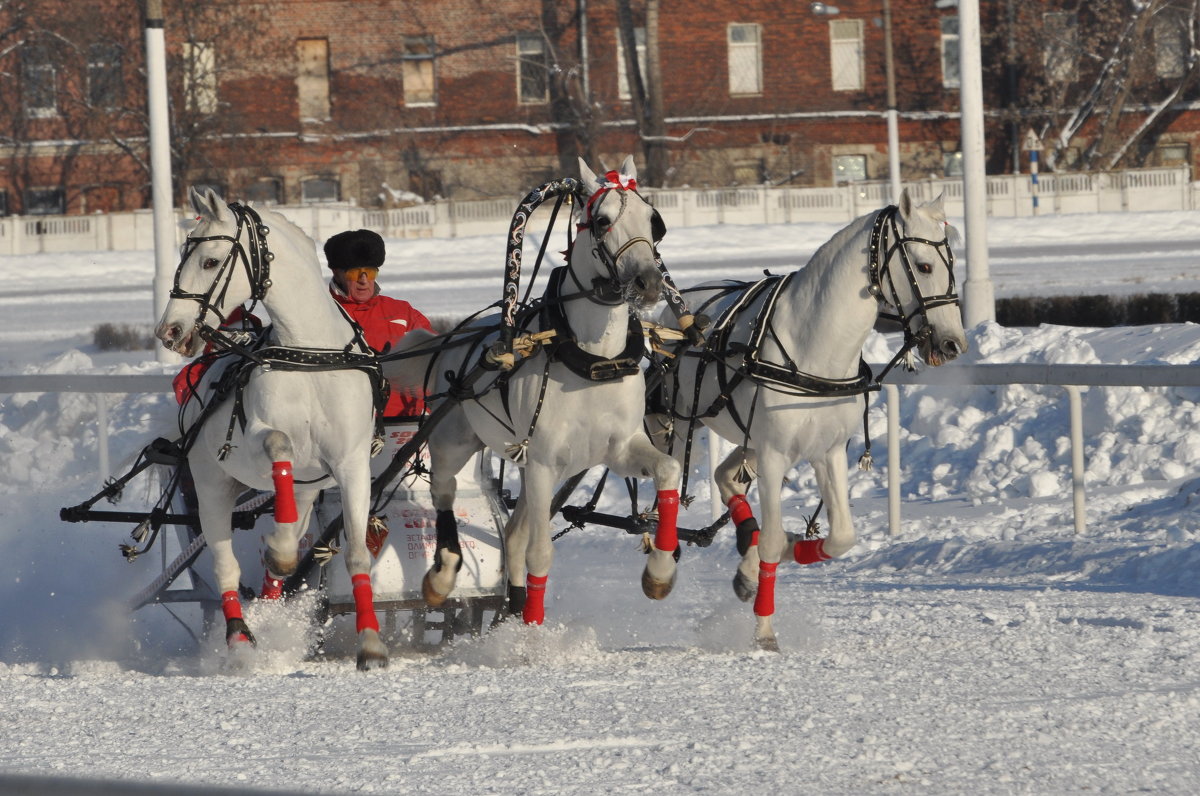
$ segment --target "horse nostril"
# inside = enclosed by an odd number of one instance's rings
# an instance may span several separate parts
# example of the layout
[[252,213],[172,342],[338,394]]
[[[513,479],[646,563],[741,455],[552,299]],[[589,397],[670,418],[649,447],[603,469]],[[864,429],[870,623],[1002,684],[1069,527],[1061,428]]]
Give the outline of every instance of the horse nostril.
[[955,340],[945,340],[942,345],[942,349],[945,354],[955,357],[961,353],[959,346]]

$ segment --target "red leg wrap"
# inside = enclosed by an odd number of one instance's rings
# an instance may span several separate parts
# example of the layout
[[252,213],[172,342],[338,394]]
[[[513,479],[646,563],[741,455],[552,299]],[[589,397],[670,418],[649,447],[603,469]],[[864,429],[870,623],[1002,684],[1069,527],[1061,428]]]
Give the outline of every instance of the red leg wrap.
[[771,616],[775,613],[774,599],[777,563],[760,562],[759,569],[759,582],[754,604],[754,613],[758,616]]
[[658,520],[654,545],[659,551],[674,552],[678,547],[677,522],[679,503],[679,495],[678,490],[661,490],[657,492]]
[[738,494],[732,496],[726,504],[730,511],[731,518],[735,526],[745,520],[753,517],[752,510],[744,494]]
[[298,514],[295,500],[292,464],[286,461],[273,462],[272,472],[275,494],[274,519],[279,523],[292,523],[298,521]]
[[797,541],[794,546],[794,555],[796,562],[803,565],[807,564],[818,563],[832,558],[824,552],[823,543],[824,539],[807,539]]
[[[727,504],[730,511],[730,516],[735,528],[747,520],[753,520],[754,518],[751,507],[744,494],[739,494],[731,497]],[[755,529],[751,535],[750,546],[754,546],[758,544],[759,531]]]
[[283,579],[274,577],[269,570],[264,573],[264,580],[260,594],[260,598],[266,600],[277,600],[282,597]]
[[352,576],[351,580],[356,612],[356,631],[360,632],[365,629],[379,630],[379,624],[373,608],[373,593],[369,574],[364,573]]
[[222,594],[222,610],[226,621],[233,619],[242,619],[243,615],[237,591],[227,591]]
[[536,576],[527,574],[526,599],[522,614],[523,621],[527,624],[534,624],[541,625],[544,620],[544,602],[546,586],[548,576]]

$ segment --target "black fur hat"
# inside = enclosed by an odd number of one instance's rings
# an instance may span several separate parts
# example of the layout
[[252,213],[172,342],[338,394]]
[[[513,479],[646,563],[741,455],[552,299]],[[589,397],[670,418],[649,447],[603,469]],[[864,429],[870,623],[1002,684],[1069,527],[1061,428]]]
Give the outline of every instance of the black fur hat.
[[359,267],[367,267],[380,268],[385,258],[385,248],[383,239],[375,232],[364,229],[341,232],[329,238],[323,245],[329,268],[342,270]]

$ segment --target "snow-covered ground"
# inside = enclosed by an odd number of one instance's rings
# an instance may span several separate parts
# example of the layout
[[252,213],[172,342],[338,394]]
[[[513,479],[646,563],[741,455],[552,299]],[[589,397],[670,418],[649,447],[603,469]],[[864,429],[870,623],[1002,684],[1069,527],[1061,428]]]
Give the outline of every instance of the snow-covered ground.
[[[1092,389],[1084,392],[1088,501],[1087,534],[1073,534],[1066,399],[1059,387],[904,387],[902,391],[904,530],[888,537],[884,468],[851,475],[852,499],[861,543],[841,561],[781,571],[777,599],[781,655],[751,650],[753,618],[729,587],[737,557],[728,530],[709,549],[685,548],[676,592],[660,604],[642,597],[634,538],[609,528],[576,529],[557,543],[544,628],[509,625],[426,655],[393,638],[390,669],[362,676],[334,637],[329,660],[306,661],[302,606],[250,606],[261,649],[249,667],[231,674],[217,639],[198,648],[164,608],[127,613],[123,603],[158,573],[156,554],[127,565],[116,550],[128,526],[59,523],[57,510],[97,491],[95,404],[83,394],[5,395],[0,410],[0,726],[0,793],[9,774],[69,777],[332,793],[1050,793],[1147,791],[1190,795],[1200,785],[1200,388]],[[996,295],[1200,291],[1200,212],[996,219],[988,227]],[[101,252],[7,258],[0,288],[0,374],[48,372],[162,372],[151,354],[101,354],[89,342],[97,322],[151,323],[151,254]],[[967,362],[1200,364],[1200,328],[1190,325],[1102,330],[973,328]],[[390,242],[382,285],[438,317],[475,310],[499,296],[504,237]],[[671,230],[662,251],[679,284],[792,268],[835,231],[836,224]],[[114,462],[144,446],[169,397],[132,395],[111,410]],[[798,531],[817,503],[811,472],[802,465],[787,489],[788,527]],[[887,462],[882,402],[870,418],[876,463]],[[700,478],[684,525],[707,522],[707,490]],[[868,342],[867,360],[882,361],[896,342],[877,335]],[[143,507],[147,494],[129,492],[121,508]]]

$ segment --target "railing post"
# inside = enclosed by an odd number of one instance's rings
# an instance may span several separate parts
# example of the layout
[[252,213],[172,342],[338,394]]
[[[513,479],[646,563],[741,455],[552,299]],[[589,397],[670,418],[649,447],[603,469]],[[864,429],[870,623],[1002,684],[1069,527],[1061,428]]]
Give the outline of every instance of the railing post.
[[1075,533],[1082,534],[1086,529],[1086,504],[1084,478],[1085,474],[1081,394],[1078,385],[1063,385],[1069,397],[1070,430],[1072,461],[1072,480]]
[[887,445],[888,519],[889,535],[893,537],[899,535],[901,522],[900,489],[901,489],[900,452],[899,391],[897,386],[892,384],[884,384],[887,408]]
[[107,394],[102,393],[95,393],[98,426],[97,431],[97,441],[99,460],[99,469],[102,483],[106,483],[111,476],[108,439],[109,431],[109,419]]

